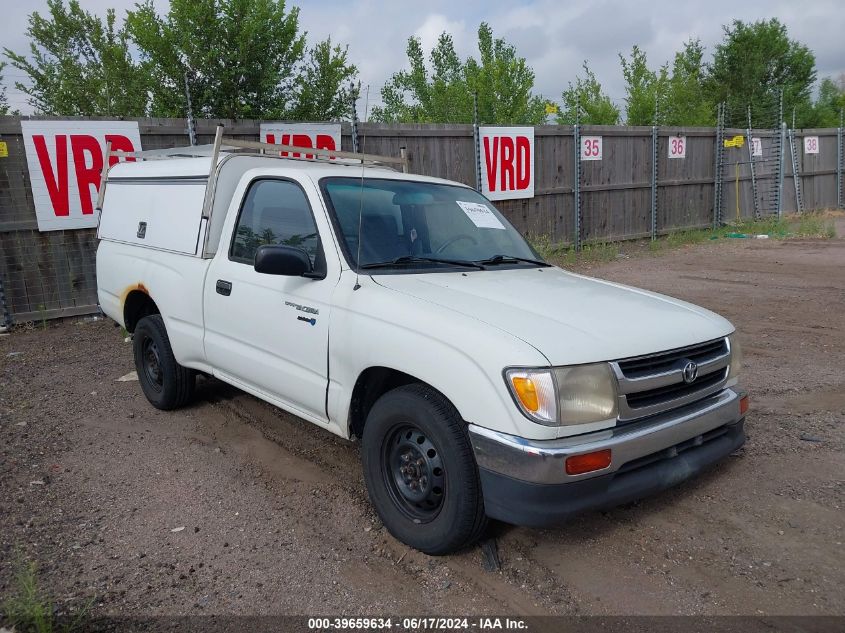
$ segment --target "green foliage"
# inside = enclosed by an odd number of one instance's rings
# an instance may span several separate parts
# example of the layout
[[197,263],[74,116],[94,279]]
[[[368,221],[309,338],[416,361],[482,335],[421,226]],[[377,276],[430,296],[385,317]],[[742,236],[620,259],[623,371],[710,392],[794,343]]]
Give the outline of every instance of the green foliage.
[[356,93],[353,83],[358,68],[348,61],[348,47],[332,46],[331,38],[327,38],[308,51],[308,58],[296,81],[294,105],[286,116],[298,120],[322,121],[339,120],[348,116]]
[[133,39],[152,78],[151,88],[152,96],[151,113],[156,116],[184,116],[186,109],[183,88],[184,76],[187,71],[193,107],[197,116],[233,118],[280,118],[291,109],[296,87],[295,70],[305,52],[305,38],[299,34],[298,8],[286,12],[284,0],[171,0],[168,14],[162,17],[157,14],[152,0],[146,0],[127,15],[127,23]]
[[796,125],[803,128],[805,120],[812,112],[810,97],[816,75],[814,54],[804,45],[788,38],[786,26],[774,19],[747,24],[736,19],[731,26],[724,27],[724,41],[717,45],[712,62],[708,67],[707,87],[712,103],[726,101],[731,118],[728,124],[744,126],[746,107],[752,105],[752,118],[760,124],[771,125],[778,108],[779,91],[783,89],[784,111],[787,115],[796,109]]
[[129,38],[125,26],[117,28],[114,9],[108,9],[105,21],[82,9],[78,0],[69,0],[67,7],[62,0],[47,0],[48,15],[44,17],[37,12],[30,14],[27,34],[30,38],[30,56],[18,54],[5,47],[4,52],[13,66],[30,76],[31,86],[16,82],[15,87],[29,96],[29,102],[38,114],[57,115],[88,115],[139,116],[146,112],[148,81],[143,69],[134,63],[131,56]]
[[841,75],[838,82],[828,77],[824,78],[820,84],[818,96],[813,106],[812,119],[805,122],[807,127],[838,127],[841,121],[840,114],[845,106],[845,75]]
[[570,82],[567,89],[562,92],[562,105],[559,113],[556,118],[558,124],[565,125],[573,125],[576,121],[576,113],[580,107],[580,123],[590,125],[617,125],[620,121],[620,110],[602,90],[601,86],[585,60],[583,67],[585,74],[584,78],[576,77],[575,84]]
[[511,45],[501,38],[494,38],[490,26],[483,22],[478,29],[479,60],[472,57],[463,62],[455,50],[453,38],[449,33],[442,33],[430,54],[431,73],[426,66],[425,57],[420,40],[416,38],[409,38],[406,51],[410,68],[395,73],[380,92],[385,106],[374,108],[371,117],[375,121],[430,123],[468,123],[473,121],[473,93],[478,95],[479,121],[488,124],[540,124],[545,118],[545,99],[532,93],[535,76],[533,71]]
[[373,108],[371,119],[384,122],[453,123],[472,121],[472,96],[466,82],[463,63],[456,53],[452,36],[444,32],[440,36],[430,55],[432,70],[430,74],[426,67],[424,53],[420,40],[416,38],[409,38],[406,51],[411,69],[396,72],[382,89],[381,94],[385,106]]
[[831,220],[812,213],[801,214],[798,220],[798,224],[793,229],[795,235],[799,237],[808,237],[830,239],[836,237],[835,223]]
[[53,629],[53,611],[52,604],[42,593],[37,585],[36,568],[35,563],[27,563],[20,559],[17,564],[18,568],[15,574],[14,581],[16,593],[4,601],[3,606],[4,615],[9,621],[12,626],[41,633],[50,633]]
[[535,78],[534,72],[527,64],[525,58],[518,56],[514,46],[507,43],[503,38],[494,39],[492,29],[485,23],[480,24],[478,31],[479,62],[470,57],[466,63],[466,76],[469,89],[478,94],[479,120],[485,123],[518,124],[538,125],[545,120],[545,106],[547,102],[542,96],[532,94]]
[[43,17],[34,11],[29,20],[30,51],[28,56],[4,49],[12,64],[30,77],[31,86],[18,85],[38,113],[56,115],[159,116],[183,117],[187,111],[183,85],[187,74],[194,112],[199,117],[337,119],[350,108],[349,86],[358,69],[348,61],[347,50],[326,40],[306,52],[305,37],[299,32],[298,8],[286,10],[284,0],[171,0],[167,15],[158,15],[152,0],[141,0],[118,28],[114,10],[108,10],[105,22],[82,9],[78,0],[48,0],[49,16]]
[[38,586],[37,575],[37,565],[33,562],[27,562],[18,550],[14,564],[13,591],[2,603],[2,619],[11,626],[12,630],[29,631],[36,633],[51,633],[57,630],[67,633],[72,633],[81,628],[89,614],[93,600],[89,601],[76,612],[75,616],[60,623],[56,618],[53,602]]
[[668,80],[668,72],[666,64],[656,72],[648,69],[646,54],[636,44],[631,51],[630,61],[620,54],[619,56],[626,85],[626,125],[652,125],[659,124],[661,111],[660,102],[665,93]]
[[677,126],[715,126],[714,111],[715,106],[705,90],[706,67],[703,61],[704,50],[699,40],[691,39],[683,44],[683,49],[675,54],[672,70],[665,87],[665,93],[661,96],[659,118],[662,125]]

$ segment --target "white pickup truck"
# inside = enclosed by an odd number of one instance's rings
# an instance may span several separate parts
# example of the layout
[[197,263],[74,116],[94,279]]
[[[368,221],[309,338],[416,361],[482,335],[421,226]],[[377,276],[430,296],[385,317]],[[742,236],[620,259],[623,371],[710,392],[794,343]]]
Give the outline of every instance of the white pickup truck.
[[360,440],[364,475],[369,495],[385,526],[396,538],[426,553],[445,554],[477,540],[489,518],[536,527],[560,522],[580,511],[623,503],[666,488],[702,471],[743,445],[747,397],[738,384],[740,356],[732,324],[712,312],[669,297],[567,272],[543,261],[500,212],[475,190],[454,182],[395,171],[358,156],[281,158],[278,145],[243,153],[261,144],[220,140],[204,155],[118,163],[103,178],[97,259],[98,298],[103,312],[132,333],[136,367],[145,396],[160,410],[178,407],[190,401],[197,372],[215,377],[345,438]]

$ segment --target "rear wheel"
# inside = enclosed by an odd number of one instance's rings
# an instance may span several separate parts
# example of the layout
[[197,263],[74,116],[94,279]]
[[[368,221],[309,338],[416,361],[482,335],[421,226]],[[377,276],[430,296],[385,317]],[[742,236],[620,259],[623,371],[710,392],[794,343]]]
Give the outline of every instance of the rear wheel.
[[136,370],[143,392],[153,406],[165,410],[175,409],[187,403],[193,395],[196,377],[196,372],[178,364],[175,359],[162,317],[156,314],[142,318],[136,326],[133,337],[133,348]]
[[478,473],[465,424],[449,401],[433,388],[418,384],[403,386],[386,393],[375,403],[368,416],[362,439],[362,455],[365,479],[371,501],[387,529],[398,539],[414,548],[433,555],[446,554],[470,545],[479,538],[486,524]]

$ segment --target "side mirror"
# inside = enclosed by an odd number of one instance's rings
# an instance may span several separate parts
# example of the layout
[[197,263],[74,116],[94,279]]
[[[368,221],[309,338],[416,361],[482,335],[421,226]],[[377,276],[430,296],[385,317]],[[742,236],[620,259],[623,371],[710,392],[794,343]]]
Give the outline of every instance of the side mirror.
[[264,274],[288,276],[303,276],[308,277],[313,274],[313,266],[307,253],[302,248],[280,245],[263,245],[258,248],[255,255],[254,266],[255,271]]

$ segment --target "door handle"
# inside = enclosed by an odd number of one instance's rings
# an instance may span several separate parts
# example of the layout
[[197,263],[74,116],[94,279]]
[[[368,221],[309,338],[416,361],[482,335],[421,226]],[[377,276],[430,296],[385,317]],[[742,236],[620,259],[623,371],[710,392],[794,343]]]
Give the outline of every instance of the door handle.
[[226,296],[230,296],[232,288],[232,283],[228,281],[222,280],[217,280],[216,285],[216,292],[221,295]]

